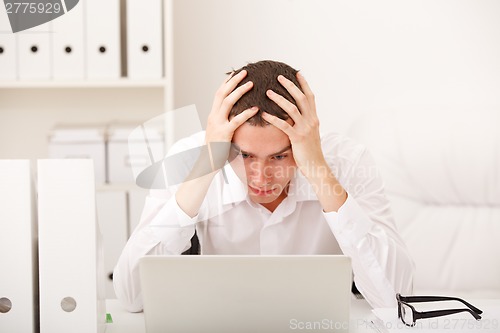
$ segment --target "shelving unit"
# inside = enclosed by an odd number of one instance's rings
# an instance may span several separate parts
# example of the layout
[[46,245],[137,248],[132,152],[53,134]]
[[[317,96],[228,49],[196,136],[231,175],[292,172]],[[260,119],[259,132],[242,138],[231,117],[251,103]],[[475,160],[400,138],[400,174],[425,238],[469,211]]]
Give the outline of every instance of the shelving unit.
[[165,83],[153,82],[135,84],[125,81],[119,81],[111,83],[90,84],[85,82],[69,84],[63,87],[58,83],[53,82],[33,83],[18,83],[14,85],[3,85],[0,89],[0,158],[20,158],[35,159],[48,157],[48,133],[58,124],[77,124],[108,123],[113,121],[134,122],[142,122],[161,114],[166,111],[166,87]]
[[[172,80],[173,69],[171,27],[172,4],[170,0],[164,0],[164,75],[163,79],[141,80],[134,80],[124,77],[114,80],[92,80],[0,81],[0,159],[30,159],[35,166],[36,160],[48,157],[48,139],[50,131],[58,124],[108,124],[112,122],[128,122],[141,123],[163,114],[172,108],[173,103]],[[127,239],[122,237],[131,233],[139,221],[147,190],[139,188],[134,184],[96,184],[96,195],[101,226],[106,230],[115,230],[115,235],[105,236],[105,255],[111,253],[107,260],[115,261]],[[174,125],[170,124],[170,128],[165,129],[166,140],[172,140]],[[111,281],[107,280],[107,298],[114,298]],[[109,262],[106,269],[107,277],[111,272],[112,266]],[[120,231],[121,236],[117,238],[116,231]],[[122,44],[122,53],[127,48]]]
[[[166,84],[164,80],[138,82],[122,79],[117,81],[61,82],[50,81],[44,82],[1,82],[0,87],[0,159],[31,159],[34,165],[36,159],[48,158],[48,136],[51,129],[58,123],[99,123],[103,124],[115,121],[125,122],[130,121],[138,122],[145,121],[163,113],[166,108]],[[100,224],[106,230],[116,230],[112,237],[105,236],[105,256],[112,255],[106,262],[116,260],[126,239],[139,220],[147,190],[141,189],[134,184],[96,184],[96,195]],[[106,279],[106,298],[115,298],[111,281]],[[112,264],[107,264],[106,278],[111,272]],[[112,206],[111,211],[105,209]],[[119,241],[114,241],[119,235]]]
[[[76,80],[16,81],[12,80],[0,81],[0,159],[24,158],[32,160],[48,157],[48,133],[58,123],[86,124],[93,123],[108,123],[112,121],[127,122],[143,122],[162,114],[173,107],[172,81],[173,67],[172,60],[173,33],[171,21],[173,4],[171,0],[164,0],[164,75],[163,79],[141,80],[134,80],[124,77],[114,80]],[[167,139],[172,141],[174,125],[165,130]],[[122,42],[122,53],[127,49]],[[124,13],[122,13],[122,23],[124,19]]]

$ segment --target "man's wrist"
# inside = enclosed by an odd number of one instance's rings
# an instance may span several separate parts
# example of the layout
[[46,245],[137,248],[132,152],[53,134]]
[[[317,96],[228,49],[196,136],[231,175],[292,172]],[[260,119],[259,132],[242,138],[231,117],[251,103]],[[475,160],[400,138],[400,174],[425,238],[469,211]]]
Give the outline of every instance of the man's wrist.
[[304,175],[312,185],[313,189],[325,212],[337,211],[347,199],[347,193],[335,176],[326,162],[318,163],[311,163]]

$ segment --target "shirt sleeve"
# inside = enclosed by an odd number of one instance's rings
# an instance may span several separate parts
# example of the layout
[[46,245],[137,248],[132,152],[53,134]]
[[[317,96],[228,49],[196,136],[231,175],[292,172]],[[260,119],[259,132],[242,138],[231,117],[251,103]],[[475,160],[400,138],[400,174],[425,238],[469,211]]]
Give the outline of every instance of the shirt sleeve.
[[139,260],[146,255],[179,255],[191,246],[190,241],[195,231],[196,217],[192,218],[185,214],[177,204],[174,195],[164,199],[164,194],[160,194],[153,192],[147,197],[140,223],[131,236],[121,254],[113,273],[113,282],[116,295],[118,299],[129,312],[140,312],[143,308],[139,271]]
[[383,182],[375,166],[373,159],[366,149],[361,149],[357,158],[350,158],[351,164],[349,170],[340,181],[348,193],[348,197],[346,201],[337,212],[323,213],[344,254],[351,258],[356,286],[372,307],[396,307],[396,293],[411,294],[413,284],[414,264],[405,245],[396,228],[388,199],[385,195]]
[[[146,255],[179,255],[191,246],[190,241],[195,231],[195,224],[198,220],[198,215],[191,218],[180,208],[175,199],[176,186],[172,186],[165,190],[151,190],[146,200],[139,224],[132,234],[122,252],[113,273],[113,283],[115,292],[118,299],[129,312],[141,312],[143,308],[139,271],[139,260]],[[200,133],[195,136],[184,139],[175,144],[169,153],[171,154],[197,146],[204,133]]]

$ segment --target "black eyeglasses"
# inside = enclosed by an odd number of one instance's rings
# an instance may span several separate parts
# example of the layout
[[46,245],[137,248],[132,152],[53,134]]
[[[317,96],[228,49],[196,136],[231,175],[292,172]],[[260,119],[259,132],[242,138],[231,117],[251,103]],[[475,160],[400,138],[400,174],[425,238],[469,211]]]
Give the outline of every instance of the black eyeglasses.
[[[415,326],[416,320],[421,319],[433,318],[436,317],[449,315],[461,312],[469,312],[476,320],[480,320],[481,318],[482,311],[469,303],[459,298],[454,297],[436,296],[402,296],[398,293],[396,297],[398,304],[398,316],[404,324],[411,327]],[[459,301],[469,308],[453,309],[443,310],[425,311],[421,312],[416,310],[410,303],[430,302],[434,302],[437,301]]]

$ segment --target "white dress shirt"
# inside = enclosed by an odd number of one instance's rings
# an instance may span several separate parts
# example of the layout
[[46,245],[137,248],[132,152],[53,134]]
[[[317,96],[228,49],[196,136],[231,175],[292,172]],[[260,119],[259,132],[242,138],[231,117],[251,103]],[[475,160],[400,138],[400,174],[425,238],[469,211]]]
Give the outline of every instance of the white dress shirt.
[[[414,265],[403,242],[396,229],[388,201],[384,193],[383,183],[371,157],[365,148],[342,135],[332,133],[322,137],[322,147],[326,160],[336,177],[348,194],[348,198],[338,211],[325,213],[307,179],[298,171],[291,180],[288,195],[272,213],[262,206],[251,201],[248,197],[245,186],[233,171],[229,164],[224,167],[226,180],[220,171],[211,183],[204,201],[197,216],[190,218],[178,205],[175,199],[175,189],[151,190],[147,198],[140,222],[123,251],[114,271],[114,286],[117,297],[129,311],[135,312],[143,310],[138,268],[139,259],[145,255],[180,254],[190,247],[190,240],[196,230],[200,243],[202,254],[344,254],[351,257],[356,286],[373,307],[396,307],[395,293],[411,294],[412,288]],[[204,131],[177,142],[168,154],[172,154],[203,145],[204,141]]]

